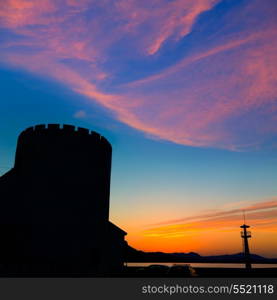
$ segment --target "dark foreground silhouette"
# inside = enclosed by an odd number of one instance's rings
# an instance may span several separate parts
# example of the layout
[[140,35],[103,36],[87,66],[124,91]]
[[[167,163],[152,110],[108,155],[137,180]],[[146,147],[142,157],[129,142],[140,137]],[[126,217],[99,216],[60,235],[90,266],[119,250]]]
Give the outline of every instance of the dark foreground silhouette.
[[247,270],[228,268],[192,268],[188,265],[169,267],[163,266],[154,266],[145,268],[124,266],[124,262],[128,261],[139,262],[209,262],[195,253],[188,254],[148,253],[136,250],[128,245],[124,239],[126,233],[109,221],[109,201],[112,147],[104,137],[96,133],[83,128],[76,128],[70,125],[49,124],[31,127],[22,132],[18,139],[14,167],[0,178],[0,276],[5,277],[127,277],[269,277],[276,277],[276,269],[253,269],[250,274]]
[[49,124],[48,126],[40,125],[28,128],[20,134],[18,140],[14,167],[0,178],[0,234],[1,238],[0,255],[0,276],[23,276],[27,274],[53,274],[89,274],[97,276],[123,271],[125,241],[124,237],[127,233],[108,221],[109,213],[109,198],[112,148],[109,142],[102,136],[95,132],[91,132],[87,129],[67,125]]
[[[126,252],[126,258],[128,262],[169,262],[182,263],[186,262],[187,263],[191,262],[198,263],[238,263],[242,264],[245,263],[245,257],[244,253],[240,253],[224,255],[210,256],[202,256],[197,253],[193,252],[187,253],[175,253],[153,252],[146,252],[138,250],[128,245]],[[251,259],[251,263],[256,264],[276,264],[277,267],[277,258],[266,258],[255,254],[251,254],[250,259]]]
[[[231,255],[203,256],[193,252],[187,253],[174,253],[152,252],[146,252],[137,250],[127,245],[126,255],[128,263],[128,267],[125,267],[123,275],[118,274],[118,276],[137,277],[215,277],[219,278],[223,277],[232,278],[254,277],[259,278],[266,277],[277,278],[277,258],[265,258],[256,254],[252,254],[250,258],[252,264],[276,264],[276,268],[265,268],[263,267],[248,269],[244,267],[239,268],[229,267],[229,264],[245,264],[245,258],[244,253],[239,253]],[[214,264],[214,267],[201,267],[201,263],[209,263],[210,265]],[[149,263],[148,266],[141,267],[139,263]],[[227,267],[218,267],[218,263],[224,263]],[[198,267],[192,267],[190,263],[198,263]],[[167,265],[163,265],[163,263],[167,263]],[[154,266],[153,263],[157,263]]]
[[190,277],[219,278],[248,278],[252,277],[259,278],[277,278],[277,268],[253,268],[249,270],[244,268],[233,268],[203,267],[191,267],[189,264],[178,267],[173,265],[170,267],[160,265],[157,267],[153,265],[148,267],[127,267],[122,274],[117,274],[118,277],[150,277],[154,278],[159,277],[179,277],[183,278]]

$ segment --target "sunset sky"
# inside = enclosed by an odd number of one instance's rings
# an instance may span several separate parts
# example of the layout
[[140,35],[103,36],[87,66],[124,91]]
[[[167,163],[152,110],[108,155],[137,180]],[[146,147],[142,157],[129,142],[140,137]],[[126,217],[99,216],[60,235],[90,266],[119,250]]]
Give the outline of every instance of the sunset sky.
[[129,233],[126,238],[130,245],[140,250],[174,252],[196,252],[202,255],[237,253],[243,251],[239,226],[243,223],[242,210],[246,211],[247,222],[251,227],[253,237],[250,241],[250,251],[268,257],[277,257],[277,21],[277,0],[42,0],[0,0],[0,176],[13,166],[17,135],[25,128],[35,124],[48,123],[72,124],[94,130],[105,136],[113,145],[113,157],[110,208],[110,220]]

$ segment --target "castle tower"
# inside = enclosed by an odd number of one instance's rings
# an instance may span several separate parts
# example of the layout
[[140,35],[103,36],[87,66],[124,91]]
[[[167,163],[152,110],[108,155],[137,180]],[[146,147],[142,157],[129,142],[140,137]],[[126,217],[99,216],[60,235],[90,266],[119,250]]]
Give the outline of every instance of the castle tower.
[[[14,169],[15,172],[23,178],[28,189],[27,193],[31,196],[29,206],[35,207],[39,204],[43,214],[50,209],[52,222],[58,222],[63,215],[63,223],[72,223],[81,221],[85,223],[108,220],[111,164],[112,148],[108,141],[102,136],[97,133],[84,128],[76,128],[70,125],[49,124],[48,126],[44,125],[38,125],[27,129],[21,133],[18,139]],[[44,222],[44,215],[38,215],[38,222]],[[76,210],[82,209],[82,214],[80,214],[78,220]],[[92,219],[91,215],[97,212]],[[74,212],[74,217],[70,216]],[[39,202],[36,198],[40,198]]]
[[[35,267],[38,271],[43,270],[42,265],[49,267],[53,271],[59,265],[67,266],[71,265],[71,271],[81,272],[83,268],[98,273],[110,270],[112,265],[117,267],[121,265],[121,249],[126,233],[116,226],[109,222],[109,200],[112,148],[109,142],[102,136],[95,132],[70,125],[48,124],[50,125],[39,125],[28,128],[21,133],[18,139],[14,168],[0,178],[0,188],[2,192],[0,203],[0,234],[5,237],[0,250],[0,263],[13,264],[17,261],[19,265]],[[112,259],[107,266],[107,256]],[[60,267],[64,273],[67,268]],[[114,253],[118,253],[115,258]]]

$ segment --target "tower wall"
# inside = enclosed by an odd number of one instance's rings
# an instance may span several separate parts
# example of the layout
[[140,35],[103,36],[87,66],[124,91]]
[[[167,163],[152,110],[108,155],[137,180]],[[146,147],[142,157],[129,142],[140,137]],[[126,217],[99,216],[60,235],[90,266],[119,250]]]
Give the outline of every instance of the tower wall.
[[18,141],[14,169],[16,173],[21,178],[22,186],[22,193],[25,203],[26,209],[31,215],[32,221],[40,223],[49,223],[49,217],[53,223],[73,224],[103,222],[108,220],[111,162],[112,148],[108,141],[102,136],[97,133],[84,128],[79,128],[69,125],[50,124],[48,125],[38,125],[27,129],[20,134]]
[[122,246],[125,233],[109,222],[109,198],[112,148],[108,141],[100,135],[85,128],[79,128],[69,125],[48,124],[28,128],[19,135],[14,167],[6,174],[0,178],[1,199],[0,204],[0,233],[1,237],[0,258],[0,275],[13,273],[18,274],[23,272],[46,274],[56,274],[60,272],[70,273],[101,274],[117,269],[118,271],[123,265]]

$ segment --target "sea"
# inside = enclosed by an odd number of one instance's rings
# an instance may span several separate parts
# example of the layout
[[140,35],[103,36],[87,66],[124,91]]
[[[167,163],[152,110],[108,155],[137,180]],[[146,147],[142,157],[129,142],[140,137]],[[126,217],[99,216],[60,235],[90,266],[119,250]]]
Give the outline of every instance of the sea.
[[[161,262],[162,263],[154,262],[153,263],[149,262],[145,263],[141,262],[130,262],[126,264],[125,265],[125,266],[132,267],[146,267],[150,265],[164,265],[168,266],[177,265],[182,265],[186,264],[192,266],[190,267],[199,268],[245,268],[245,264],[237,263],[192,263],[194,262],[188,263],[173,263],[167,262],[169,263]],[[252,268],[277,268],[277,264],[252,264]]]

